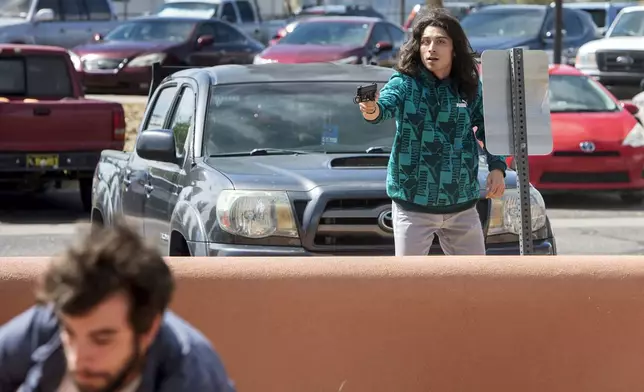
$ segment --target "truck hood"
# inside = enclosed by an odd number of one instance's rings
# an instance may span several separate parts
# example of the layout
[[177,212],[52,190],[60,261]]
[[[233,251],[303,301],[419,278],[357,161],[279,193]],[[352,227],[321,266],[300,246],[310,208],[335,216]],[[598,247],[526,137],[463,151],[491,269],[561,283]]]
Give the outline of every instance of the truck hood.
[[334,61],[340,60],[356,54],[363,47],[357,46],[321,45],[302,45],[278,44],[266,48],[259,56],[263,58],[285,63],[321,62]]
[[1,29],[4,27],[9,27],[14,25],[23,24],[25,23],[25,19],[19,18],[0,18],[0,33],[1,31],[2,33]]
[[586,43],[583,47],[583,52],[593,52],[599,50],[629,50],[627,51],[636,50],[643,50],[644,37],[615,37],[611,38],[609,37]]
[[469,39],[473,50],[478,53],[481,53],[485,50],[506,49],[514,47],[520,47],[525,46],[534,41],[534,39],[522,37],[521,38],[513,37],[472,37]]
[[[308,155],[284,155],[229,157],[214,157],[206,159],[206,164],[229,178],[235,189],[256,190],[279,190],[308,192],[317,187],[334,186],[345,184],[348,189],[363,186],[371,187],[375,184],[381,184],[384,191],[389,155],[346,154],[310,154]],[[483,191],[488,172],[486,163],[481,162],[479,168],[479,182]],[[516,187],[515,172],[508,171],[506,175],[506,188]]]

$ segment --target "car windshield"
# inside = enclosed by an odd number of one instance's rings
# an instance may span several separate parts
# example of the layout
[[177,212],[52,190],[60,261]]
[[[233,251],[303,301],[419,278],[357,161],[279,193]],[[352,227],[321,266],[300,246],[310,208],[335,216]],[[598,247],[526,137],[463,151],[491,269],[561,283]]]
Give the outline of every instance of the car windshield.
[[[204,151],[208,156],[249,152],[255,149],[279,149],[321,152],[364,152],[371,147],[381,147],[386,153],[392,146],[396,128],[393,120],[388,120],[378,125],[368,124],[353,101],[358,85],[372,84],[372,80],[340,83],[304,82],[230,85],[213,87],[209,103],[204,138]],[[387,81],[378,81],[381,85]]]
[[68,66],[63,56],[34,55],[25,57],[15,56],[0,57],[0,96],[9,97],[40,98],[61,98],[72,96],[73,92]]
[[216,14],[219,4],[207,2],[179,2],[175,3],[165,3],[158,11],[157,15],[162,16],[204,17],[209,18]]
[[30,7],[32,2],[31,0],[4,0],[0,2],[0,17],[7,18],[26,18],[29,12]]
[[369,23],[346,22],[311,22],[303,21],[298,24],[297,29],[278,41],[278,44],[290,44],[303,45],[307,44],[316,45],[333,45],[350,46],[365,45],[371,26]]
[[620,110],[616,102],[593,80],[585,76],[571,75],[551,75],[549,79],[549,96],[550,108],[552,113],[563,112],[610,112]]
[[104,40],[109,41],[161,41],[184,42],[190,38],[196,23],[194,22],[174,21],[159,19],[154,20],[131,22],[123,24],[117,27],[105,36]]
[[462,19],[461,24],[466,34],[469,38],[476,37],[536,37],[539,33],[545,17],[545,7],[544,10],[507,10],[481,11],[472,13]]
[[644,36],[644,11],[639,11],[635,12],[622,13],[615,22],[611,30],[607,35],[607,37],[616,37],[633,36],[640,37]]

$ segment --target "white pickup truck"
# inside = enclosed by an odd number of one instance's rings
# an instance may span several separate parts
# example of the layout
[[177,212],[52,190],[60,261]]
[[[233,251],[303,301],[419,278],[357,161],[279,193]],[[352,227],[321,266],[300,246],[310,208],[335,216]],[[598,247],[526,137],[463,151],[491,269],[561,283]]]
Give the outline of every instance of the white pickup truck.
[[265,44],[273,37],[280,27],[284,26],[286,22],[282,20],[276,21],[266,21],[262,20],[260,9],[256,0],[166,0],[164,4],[160,9],[156,16],[162,17],[169,16],[169,17],[182,16],[212,18],[217,18],[236,25],[250,36]]
[[644,6],[631,6],[623,9],[616,18],[609,28],[604,38],[589,42],[578,49],[575,65],[581,72],[594,78],[607,87],[638,87],[644,90]]

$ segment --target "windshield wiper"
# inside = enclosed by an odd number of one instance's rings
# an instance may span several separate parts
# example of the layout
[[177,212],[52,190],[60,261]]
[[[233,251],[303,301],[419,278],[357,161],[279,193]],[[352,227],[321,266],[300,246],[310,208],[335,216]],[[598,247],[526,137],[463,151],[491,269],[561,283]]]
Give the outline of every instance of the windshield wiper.
[[385,153],[389,153],[391,152],[391,148],[390,147],[382,146],[373,146],[368,148],[367,148],[365,152],[369,154],[376,154]]
[[240,156],[248,156],[271,155],[299,155],[315,153],[323,153],[319,151],[307,151],[295,150],[283,149],[261,148],[257,148],[250,151],[244,152],[239,152],[216,154],[210,155],[211,157]]

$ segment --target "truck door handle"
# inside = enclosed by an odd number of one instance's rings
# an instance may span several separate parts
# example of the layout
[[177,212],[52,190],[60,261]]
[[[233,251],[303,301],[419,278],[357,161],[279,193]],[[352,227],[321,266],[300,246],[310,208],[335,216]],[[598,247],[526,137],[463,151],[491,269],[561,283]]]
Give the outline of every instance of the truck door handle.
[[51,109],[47,107],[41,106],[37,107],[36,106],[33,110],[33,114],[36,116],[47,116],[51,114]]
[[153,190],[154,188],[155,187],[150,184],[145,184],[144,187],[147,194],[150,194]]

